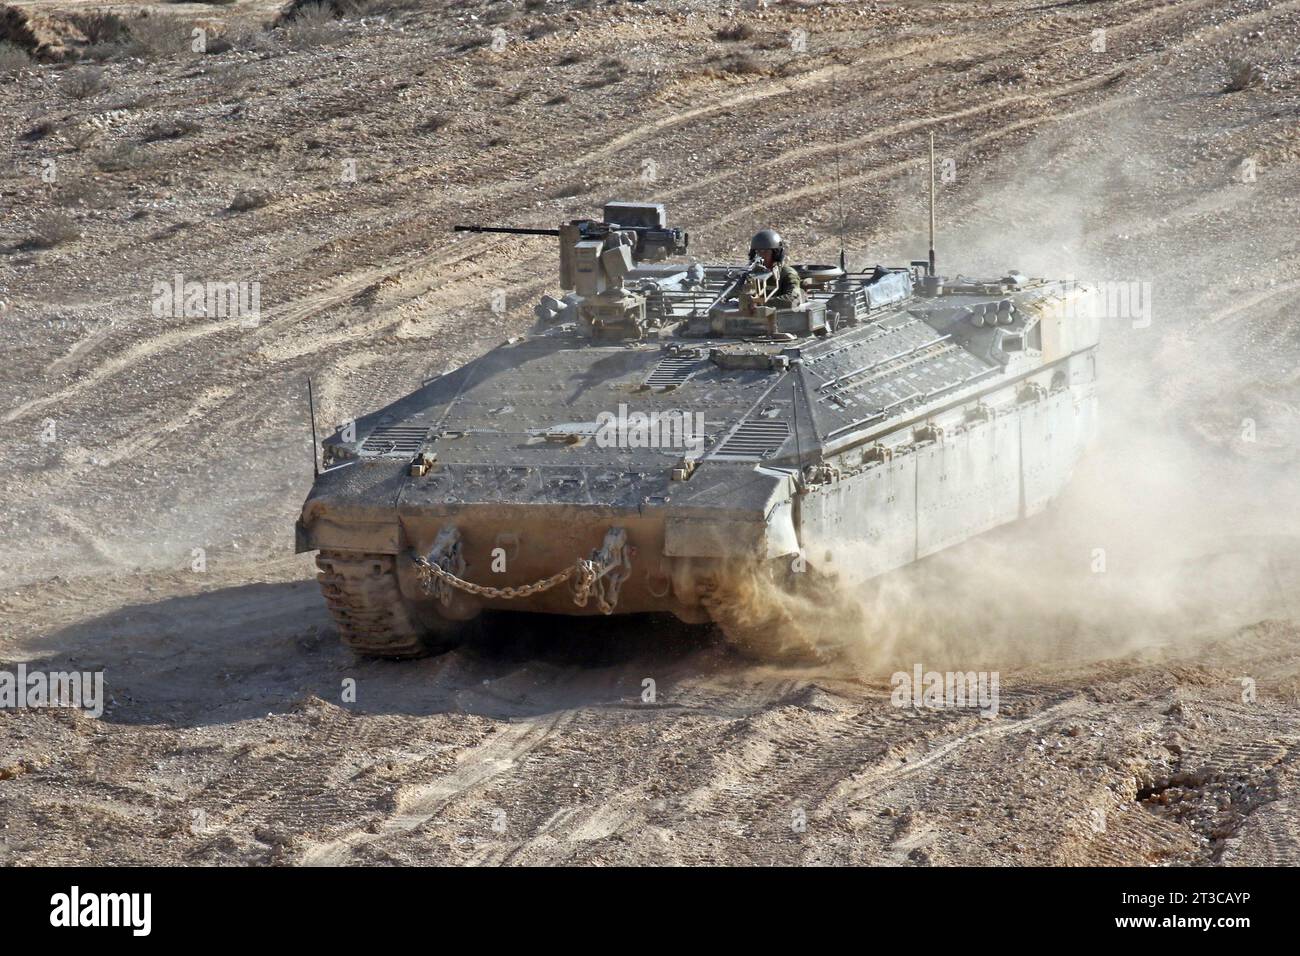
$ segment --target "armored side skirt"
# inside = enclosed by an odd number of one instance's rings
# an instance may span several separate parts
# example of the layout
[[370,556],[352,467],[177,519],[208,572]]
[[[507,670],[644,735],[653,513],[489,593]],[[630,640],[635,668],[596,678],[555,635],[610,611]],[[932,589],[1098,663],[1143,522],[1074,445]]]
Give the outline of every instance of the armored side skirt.
[[1096,428],[1096,397],[1091,387],[1063,389],[983,421],[975,421],[934,441],[920,443],[868,469],[813,488],[799,498],[799,536],[809,563],[842,573],[850,580],[865,580],[950,547],[997,526],[1040,512],[1064,487]]

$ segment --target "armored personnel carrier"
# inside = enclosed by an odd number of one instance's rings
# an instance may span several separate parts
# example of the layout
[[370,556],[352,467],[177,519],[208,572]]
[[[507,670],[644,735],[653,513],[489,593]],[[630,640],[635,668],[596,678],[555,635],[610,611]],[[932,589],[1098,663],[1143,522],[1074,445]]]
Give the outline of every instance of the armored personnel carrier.
[[551,230],[461,229],[546,235],[558,238],[561,297],[545,296],[536,308],[538,327],[325,437],[322,466],[297,524],[297,551],[317,550],[323,594],[345,643],[363,654],[402,658],[423,653],[487,608],[565,615],[670,612],[688,622],[716,621],[741,644],[772,625],[731,611],[742,579],[779,591],[863,581],[1040,510],[1062,489],[1095,427],[1097,323],[1081,286],[1012,273],[981,278],[937,275],[933,258],[864,272],[827,264],[795,264],[803,288],[776,301],[779,267],[687,261],[688,234],[669,227],[662,204],[610,202],[599,220],[578,219]]

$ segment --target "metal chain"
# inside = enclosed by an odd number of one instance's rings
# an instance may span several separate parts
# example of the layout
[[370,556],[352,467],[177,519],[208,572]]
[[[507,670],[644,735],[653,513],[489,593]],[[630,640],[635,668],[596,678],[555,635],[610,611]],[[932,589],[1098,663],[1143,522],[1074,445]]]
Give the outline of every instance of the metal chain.
[[[439,585],[448,586],[485,598],[509,600],[526,597],[549,590],[569,579],[573,579],[573,602],[580,607],[585,607],[589,599],[594,595],[599,610],[607,616],[613,612],[619,588],[627,573],[612,562],[606,567],[595,560],[602,552],[594,552],[591,559],[578,558],[572,567],[527,585],[503,587],[481,585],[465,580],[446,568],[413,551],[411,557],[419,571],[422,589],[427,593],[446,601],[449,597]],[[629,567],[627,553],[620,552],[623,568]],[[608,573],[612,577],[608,583],[604,579]]]
[[438,578],[454,587],[472,594],[493,599],[512,599],[530,596],[550,589],[570,578],[581,569],[576,565],[554,575],[526,585],[500,588],[476,584],[465,580],[429,561],[421,555],[412,555],[412,559],[420,569],[421,581],[427,593],[436,594],[433,578]]

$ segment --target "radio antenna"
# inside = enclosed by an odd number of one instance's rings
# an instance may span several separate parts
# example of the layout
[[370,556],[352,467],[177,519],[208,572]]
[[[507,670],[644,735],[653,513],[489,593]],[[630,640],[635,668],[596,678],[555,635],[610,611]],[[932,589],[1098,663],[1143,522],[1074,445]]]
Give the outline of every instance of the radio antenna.
[[314,411],[314,399],[312,383],[310,376],[308,376],[307,382],[309,397],[309,408],[311,425],[312,439],[313,471],[314,477],[318,478],[320,473],[318,464],[317,451],[318,446],[317,439],[316,425]]
[[929,273],[933,277],[936,273],[935,234],[935,167],[934,132],[930,131],[929,141]]
[[839,263],[841,272],[847,273],[845,246],[845,223],[840,162],[840,157],[842,149],[843,129],[841,126],[841,141],[837,144],[835,154],[837,202],[839,207],[839,244],[840,248]]
[[796,445],[796,456],[800,482],[803,473],[801,443],[799,431],[798,404],[800,393],[798,367],[797,363],[791,363],[789,369],[792,385],[792,406],[793,428]]

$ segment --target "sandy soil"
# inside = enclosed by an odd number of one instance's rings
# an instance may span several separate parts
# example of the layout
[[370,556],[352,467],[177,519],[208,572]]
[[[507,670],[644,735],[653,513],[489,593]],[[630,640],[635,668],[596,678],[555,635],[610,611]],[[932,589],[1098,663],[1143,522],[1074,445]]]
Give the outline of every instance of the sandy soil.
[[[1300,393],[1294,295],[1300,288],[1300,4],[1259,0],[731,5],[711,3],[392,4],[295,36],[258,30],[276,11],[268,4],[156,6],[152,15],[209,23],[234,49],[200,56],[177,47],[103,63],[102,90],[73,96],[80,65],[42,64],[0,77],[0,343],[0,535],[0,659],[4,669],[103,670],[111,702],[99,720],[70,710],[0,710],[0,861],[7,863],[562,863],[1185,864],[1300,863],[1300,530],[1294,508]],[[870,626],[841,639],[873,649],[850,664],[791,669],[740,659],[707,630],[656,620],[569,622],[501,616],[461,650],[414,663],[358,661],[337,645],[306,556],[292,556],[292,522],[311,481],[305,379],[313,375],[323,421],[343,421],[527,328],[534,299],[556,282],[547,241],[452,234],[457,221],[549,226],[615,197],[663,201],[702,257],[736,256],[759,225],[776,224],[805,260],[834,261],[841,225],[854,264],[923,256],[923,153],[931,130],[956,176],[940,188],[940,264],[1153,283],[1151,323],[1107,322],[1103,441],[1055,513],[966,546],[864,597]],[[1000,713],[892,706],[890,673],[913,665],[1000,670]],[[261,282],[260,324],[154,316],[151,287],[179,272],[188,278]],[[1225,92],[1235,59],[1261,67],[1257,86]],[[715,31],[739,20],[751,35],[722,41]],[[254,189],[265,202],[234,212],[232,199]]]

